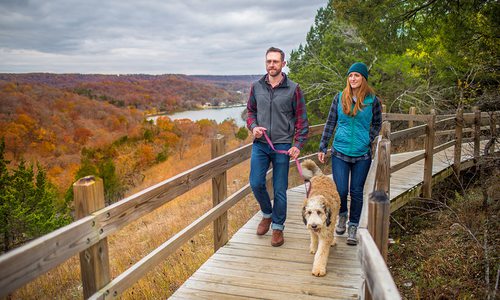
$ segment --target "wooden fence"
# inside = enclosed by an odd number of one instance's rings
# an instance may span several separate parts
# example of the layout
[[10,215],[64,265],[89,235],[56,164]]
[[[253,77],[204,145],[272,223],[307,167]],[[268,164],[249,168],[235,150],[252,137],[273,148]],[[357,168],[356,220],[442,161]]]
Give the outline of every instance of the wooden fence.
[[[385,114],[383,127],[378,142],[373,164],[368,176],[364,189],[373,190],[364,204],[369,207],[364,207],[359,229],[360,242],[359,255],[365,279],[363,299],[401,299],[399,293],[386,264],[388,248],[389,218],[390,214],[404,205],[415,195],[421,194],[426,198],[431,198],[433,182],[432,171],[434,154],[455,145],[453,167],[449,168],[448,172],[454,172],[458,175],[460,171],[469,168],[477,163],[480,155],[481,132],[490,131],[489,137],[483,136],[491,141],[493,150],[496,137],[498,112],[481,112],[475,108],[473,113],[464,114],[462,109],[457,110],[456,115],[414,115],[414,109],[410,109],[410,114]],[[405,197],[399,197],[397,201],[389,202],[390,175],[395,172],[424,158],[424,167],[423,184]],[[392,166],[390,162],[391,152],[391,144],[407,140],[409,150],[415,150],[417,144],[416,139],[424,137],[424,152]],[[465,164],[461,163],[463,142],[474,142],[473,159]],[[407,121],[409,128],[391,133],[388,121]],[[437,136],[452,136],[452,140],[435,145]],[[473,134],[468,138],[463,138],[464,132]],[[414,126],[414,122],[422,122],[422,125]],[[466,130],[467,125],[472,128]],[[444,177],[450,175],[445,172]]]
[[[84,298],[95,299],[116,298],[158,264],[207,226],[214,224],[214,251],[227,242],[227,211],[251,192],[249,183],[227,197],[226,171],[251,157],[251,143],[228,153],[224,153],[224,140],[220,135],[212,141],[212,151],[213,159],[141,191],[109,206],[104,207],[102,180],[91,176],[80,179],[73,185],[77,221],[0,256],[0,297],[4,297],[13,291],[59,265],[74,255],[79,254],[81,267]],[[110,275],[107,237],[130,223],[151,212],[168,202],[210,179],[212,180],[213,207],[193,222],[114,279]],[[466,125],[473,124],[473,139],[477,144],[477,156],[479,156],[480,133],[489,122],[490,114],[477,112],[467,115],[460,112],[455,116],[414,115],[394,114],[384,114],[384,121],[394,121],[425,122],[425,124],[392,133],[385,131],[385,138],[379,143],[376,159],[380,162],[375,175],[371,175],[370,184],[387,196],[389,189],[389,174],[417,160],[414,158],[391,167],[389,162],[391,143],[399,139],[414,139],[425,134],[425,153],[417,158],[425,160],[425,169],[423,193],[426,198],[431,196],[431,174],[433,153],[455,145],[459,135],[463,142],[462,134]],[[392,296],[399,295],[385,263],[384,257],[387,252],[388,214],[386,208],[374,209],[369,212],[374,215],[361,221],[377,220],[383,216],[383,223],[370,225],[375,230],[368,233],[360,228],[360,258],[366,277],[366,297],[370,294],[377,299],[388,299],[384,295]],[[448,134],[456,133],[456,140],[434,147],[435,130],[444,130],[455,125],[455,130],[448,130]],[[310,127],[310,136],[321,135],[324,124]],[[372,207],[378,207],[377,200],[377,193],[369,202]],[[391,203],[391,212],[405,203]],[[310,158],[316,160],[316,153],[300,159]],[[461,143],[457,143],[456,151],[460,151]]]

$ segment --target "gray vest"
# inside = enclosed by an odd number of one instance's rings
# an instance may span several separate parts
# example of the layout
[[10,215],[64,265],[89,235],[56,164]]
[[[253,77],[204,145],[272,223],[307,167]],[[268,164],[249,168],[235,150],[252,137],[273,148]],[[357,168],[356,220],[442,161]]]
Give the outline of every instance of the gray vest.
[[[257,105],[257,125],[267,128],[267,132],[273,144],[284,143],[292,143],[295,132],[296,111],[295,94],[297,84],[286,77],[283,82],[279,87],[272,89],[265,81],[265,76],[253,84],[255,98]],[[262,136],[259,140],[263,142],[267,142]]]

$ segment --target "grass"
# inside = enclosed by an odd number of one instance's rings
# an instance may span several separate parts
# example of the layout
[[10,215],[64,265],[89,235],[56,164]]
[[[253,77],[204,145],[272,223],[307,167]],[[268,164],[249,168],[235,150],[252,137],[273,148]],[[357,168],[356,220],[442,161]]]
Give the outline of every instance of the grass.
[[[449,182],[436,189],[433,201],[418,199],[394,214],[390,235],[396,241],[389,248],[389,267],[403,299],[488,299],[492,299],[500,265],[500,224],[499,220],[500,206],[498,195],[490,199],[489,205],[485,210],[480,185],[466,190],[463,194],[456,192],[450,195],[452,184]],[[491,175],[489,181],[491,186],[499,186],[500,179],[499,175]]]
[[[111,275],[113,279],[188,225],[212,207],[211,190],[211,182],[209,181],[176,198],[153,212],[126,226],[108,238]],[[213,254],[213,241],[212,226],[209,226],[193,238],[126,291],[120,299],[164,299],[168,297]],[[58,267],[39,277],[16,291],[11,295],[11,299],[81,299],[83,295],[80,277],[79,259],[76,255]],[[179,160],[175,157],[144,172],[145,178],[143,184],[131,190],[129,195],[191,168],[210,159],[210,144],[190,149],[183,160]],[[248,196],[230,209],[228,215],[228,230],[230,236],[258,211],[258,204],[252,196]],[[248,162],[244,162],[228,171],[228,194],[232,193],[248,182]],[[227,142],[227,149],[233,149],[240,146],[238,142],[232,140]]]

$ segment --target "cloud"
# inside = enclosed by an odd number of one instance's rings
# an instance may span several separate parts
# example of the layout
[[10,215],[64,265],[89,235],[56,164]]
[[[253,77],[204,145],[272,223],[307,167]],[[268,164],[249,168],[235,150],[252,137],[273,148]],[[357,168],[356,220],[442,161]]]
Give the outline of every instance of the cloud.
[[264,52],[270,46],[280,47],[287,53],[305,41],[305,37],[314,20],[317,10],[328,3],[324,0],[264,1],[191,0],[177,1],[170,0],[162,1],[145,0],[141,1],[79,1],[56,0],[52,1],[1,1],[0,6],[0,58],[0,72],[110,73],[142,73],[155,74],[172,73],[195,74],[258,74],[264,72]]

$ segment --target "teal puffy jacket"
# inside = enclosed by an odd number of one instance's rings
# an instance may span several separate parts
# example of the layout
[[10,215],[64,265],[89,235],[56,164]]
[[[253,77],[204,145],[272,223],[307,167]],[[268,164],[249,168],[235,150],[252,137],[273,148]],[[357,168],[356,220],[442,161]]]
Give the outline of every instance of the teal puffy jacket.
[[[372,106],[375,98],[371,95],[368,95],[363,102],[364,105],[360,111],[354,116],[350,116],[345,114],[342,109],[342,105],[337,105],[337,111],[338,115],[337,126],[334,138],[333,147],[339,152],[352,157],[358,157],[370,152],[370,128],[372,120]],[[341,99],[343,93],[339,93],[338,99]]]

